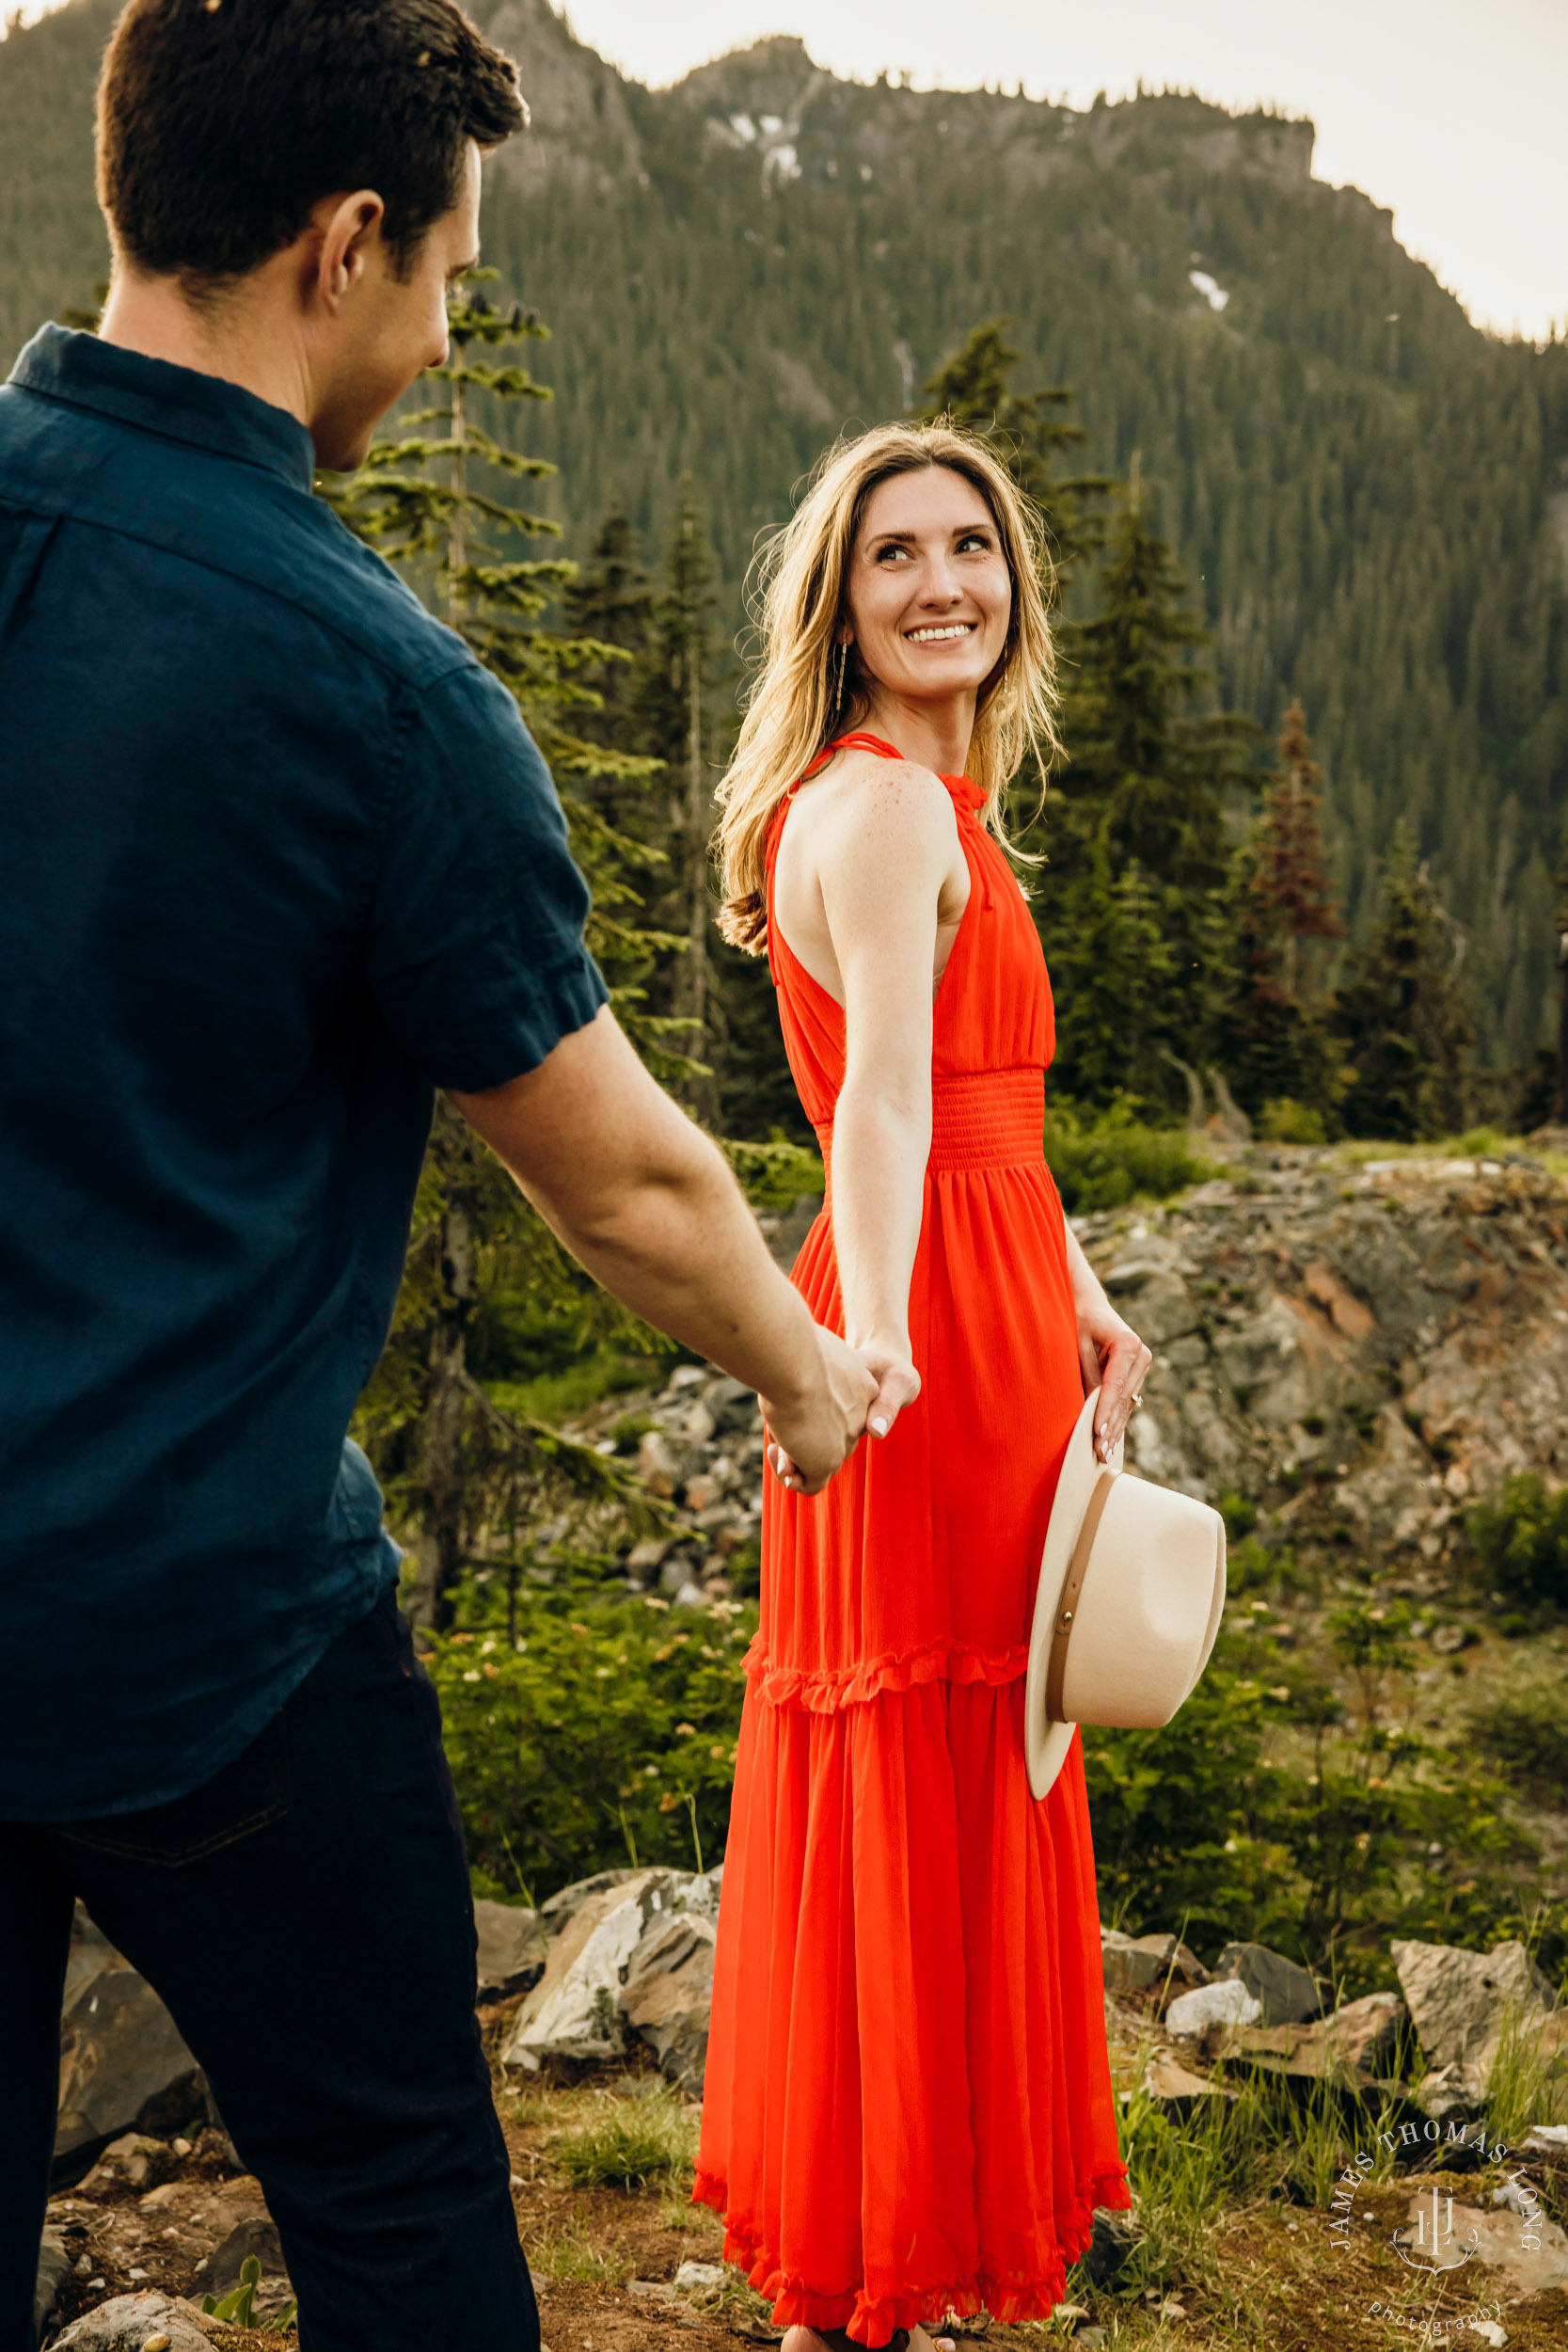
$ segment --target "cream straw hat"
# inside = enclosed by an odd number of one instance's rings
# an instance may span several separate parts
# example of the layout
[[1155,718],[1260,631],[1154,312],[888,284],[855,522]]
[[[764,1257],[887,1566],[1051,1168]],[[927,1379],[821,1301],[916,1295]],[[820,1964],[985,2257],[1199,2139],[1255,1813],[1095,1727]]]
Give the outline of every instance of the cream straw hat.
[[1025,1748],[1032,1795],[1043,1799],[1063,1767],[1076,1724],[1153,1728],[1168,1723],[1196,1686],[1210,1658],[1222,1616],[1226,1589],[1224,1521],[1210,1505],[1123,1471],[1121,1443],[1102,1464],[1093,1449],[1099,1390],[1086,1400],[1068,1444],[1046,1536],[1032,1633],[1025,1693]]

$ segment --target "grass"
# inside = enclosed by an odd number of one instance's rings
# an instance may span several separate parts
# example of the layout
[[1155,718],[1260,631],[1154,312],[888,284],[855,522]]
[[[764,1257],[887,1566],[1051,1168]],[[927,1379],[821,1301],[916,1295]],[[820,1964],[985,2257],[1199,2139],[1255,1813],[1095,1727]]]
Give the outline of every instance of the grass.
[[1568,2057],[1549,2055],[1542,2050],[1537,2013],[1512,2002],[1505,2007],[1501,2036],[1487,2081],[1487,2116],[1493,2137],[1512,2146],[1523,2139],[1533,2124],[1568,2122]]
[[670,2093],[661,2090],[633,2101],[617,2104],[591,2125],[551,2144],[549,2153],[558,2169],[574,2185],[641,2188],[654,2184],[674,2183],[689,2171],[695,2156],[695,2119]]
[[535,2233],[529,2239],[528,2253],[529,2265],[536,2277],[559,2282],[582,2282],[609,2286],[621,2285],[626,2274],[626,2267],[613,2254],[600,2250],[590,2236],[588,2219],[579,2211],[562,2227]]

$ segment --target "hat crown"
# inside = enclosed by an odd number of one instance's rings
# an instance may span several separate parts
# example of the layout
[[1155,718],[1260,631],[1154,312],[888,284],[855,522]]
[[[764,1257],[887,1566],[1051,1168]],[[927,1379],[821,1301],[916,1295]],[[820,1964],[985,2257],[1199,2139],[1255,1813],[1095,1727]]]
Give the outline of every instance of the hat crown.
[[1216,1537],[1217,1513],[1193,1498],[1124,1473],[1114,1478],[1096,1532],[1080,1597],[1061,1695],[1067,1720],[1148,1728],[1167,1722],[1190,1692],[1201,1667],[1218,1563]]
[[1031,1788],[1037,1799],[1045,1796],[1065,1758],[1077,1723],[1150,1729],[1167,1724],[1196,1684],[1212,1652],[1223,1613],[1226,1587],[1224,1521],[1209,1504],[1123,1471],[1120,1442],[1102,1464],[1093,1443],[1098,1391],[1085,1402],[1062,1460],[1044,1548],[1026,1678],[1025,1736]]

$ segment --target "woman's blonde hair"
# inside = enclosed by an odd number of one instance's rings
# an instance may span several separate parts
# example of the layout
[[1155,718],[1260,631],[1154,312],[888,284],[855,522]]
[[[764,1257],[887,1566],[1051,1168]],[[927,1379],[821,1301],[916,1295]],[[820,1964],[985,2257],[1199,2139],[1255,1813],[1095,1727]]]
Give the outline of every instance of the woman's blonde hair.
[[847,618],[847,564],[871,491],[895,476],[943,466],[965,477],[983,498],[994,520],[1012,584],[1011,608],[1004,653],[980,691],[966,771],[984,792],[983,819],[1006,847],[1003,799],[1028,749],[1034,749],[1042,774],[1059,746],[1053,722],[1055,662],[1046,606],[1051,578],[1038,516],[985,442],[948,424],[879,426],[826,452],[802,504],[758,558],[752,606],[761,650],[734,759],[717,792],[722,813],[716,832],[723,895],[719,926],[725,939],[756,953],[766,945],[765,862],[768,833],[780,800],[834,736],[851,730],[870,704],[856,659],[834,659],[838,632]]

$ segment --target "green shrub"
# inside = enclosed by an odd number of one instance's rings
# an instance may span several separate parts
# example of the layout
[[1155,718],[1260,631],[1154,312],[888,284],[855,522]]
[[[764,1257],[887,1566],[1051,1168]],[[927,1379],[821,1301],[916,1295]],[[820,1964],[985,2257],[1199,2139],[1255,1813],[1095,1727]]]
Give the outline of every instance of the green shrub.
[[1533,1799],[1557,1809],[1568,1809],[1568,1708],[1562,1661],[1558,1658],[1526,1679],[1479,1698],[1467,1710],[1466,1728],[1478,1750]]
[[449,1636],[421,1636],[421,1651],[440,1694],[446,1744],[463,1813],[476,1891],[503,1898],[524,1892],[533,1899],[602,1868],[633,1863],[710,1867],[723,1856],[743,1685],[741,1661],[757,1618],[753,1605],[732,1602],[699,1612],[589,1582],[524,1594],[515,1646],[471,1584],[463,1594],[463,1624]]
[[1121,1100],[1087,1123],[1067,1103],[1053,1102],[1048,1105],[1045,1127],[1045,1153],[1066,1210],[1070,1216],[1118,1206],[1137,1196],[1163,1199],[1222,1171],[1193,1152],[1186,1129],[1151,1126],[1139,1121],[1132,1105]]
[[1522,1472],[1508,1478],[1497,1503],[1475,1505],[1466,1516],[1466,1528],[1487,1589],[1497,1596],[1503,1609],[1542,1621],[1568,1614],[1568,1489],[1551,1489],[1539,1472]]
[[1285,1144],[1322,1145],[1328,1139],[1322,1112],[1288,1097],[1266,1101],[1255,1124],[1255,1131],[1259,1139]]

